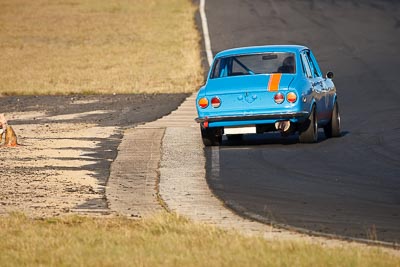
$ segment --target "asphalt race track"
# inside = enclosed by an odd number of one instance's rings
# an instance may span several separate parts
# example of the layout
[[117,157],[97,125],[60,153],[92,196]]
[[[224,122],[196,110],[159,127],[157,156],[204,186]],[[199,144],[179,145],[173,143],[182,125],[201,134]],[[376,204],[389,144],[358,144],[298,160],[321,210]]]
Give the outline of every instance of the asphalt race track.
[[221,50],[233,47],[270,44],[301,44],[310,47],[316,56],[323,71],[332,70],[335,75],[334,81],[338,90],[342,124],[342,138],[326,139],[320,128],[320,141],[316,144],[299,144],[296,137],[283,138],[278,134],[270,134],[247,136],[242,141],[232,142],[224,141],[220,148],[207,148],[207,179],[214,193],[235,211],[262,221],[276,223],[318,232],[358,238],[400,243],[400,46],[400,1],[355,0],[351,1],[331,0],[310,1],[269,0],[210,0],[205,3],[212,48],[214,55]]

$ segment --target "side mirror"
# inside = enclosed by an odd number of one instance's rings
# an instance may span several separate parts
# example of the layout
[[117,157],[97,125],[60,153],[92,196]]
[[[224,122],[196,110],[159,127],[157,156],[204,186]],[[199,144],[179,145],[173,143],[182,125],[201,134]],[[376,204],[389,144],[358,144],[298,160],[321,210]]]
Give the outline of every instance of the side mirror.
[[330,79],[333,79],[334,75],[333,72],[329,71],[328,73],[327,71],[326,77]]

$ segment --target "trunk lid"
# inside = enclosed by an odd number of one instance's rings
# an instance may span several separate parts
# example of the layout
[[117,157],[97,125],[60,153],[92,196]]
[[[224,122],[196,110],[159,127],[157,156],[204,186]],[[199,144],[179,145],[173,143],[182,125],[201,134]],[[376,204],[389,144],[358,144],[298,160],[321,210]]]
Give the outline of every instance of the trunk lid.
[[276,112],[285,107],[285,104],[276,104],[274,101],[274,95],[279,91],[287,91],[295,76],[291,74],[282,74],[276,74],[254,75],[236,76],[223,78],[209,79],[206,86],[206,95],[211,98],[216,97],[220,98],[221,102],[221,106],[219,108],[208,110],[208,116],[250,115],[254,114]]

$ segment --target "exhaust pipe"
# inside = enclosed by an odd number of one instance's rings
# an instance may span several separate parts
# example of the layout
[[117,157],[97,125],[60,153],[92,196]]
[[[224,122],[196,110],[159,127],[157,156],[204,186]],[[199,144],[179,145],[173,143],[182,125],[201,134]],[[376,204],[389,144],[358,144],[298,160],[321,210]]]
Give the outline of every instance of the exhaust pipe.
[[279,121],[275,123],[275,126],[276,130],[277,130],[283,133],[287,132],[290,128],[290,121]]

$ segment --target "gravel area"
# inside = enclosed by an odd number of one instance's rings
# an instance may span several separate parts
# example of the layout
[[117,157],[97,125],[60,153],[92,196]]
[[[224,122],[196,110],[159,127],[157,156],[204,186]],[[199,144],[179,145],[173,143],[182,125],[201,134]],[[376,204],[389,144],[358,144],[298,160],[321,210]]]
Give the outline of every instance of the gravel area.
[[19,146],[15,148],[0,148],[1,159],[0,164],[1,171],[0,182],[0,214],[6,214],[10,212],[22,212],[31,217],[46,217],[67,214],[72,212],[98,214],[109,214],[108,202],[105,195],[105,188],[110,172],[110,166],[117,155],[117,148],[121,141],[123,131],[147,121],[152,121],[169,113],[177,107],[187,95],[183,94],[164,94],[162,95],[132,95],[42,96],[6,97],[0,98],[0,113],[5,113],[6,118],[17,134]]

